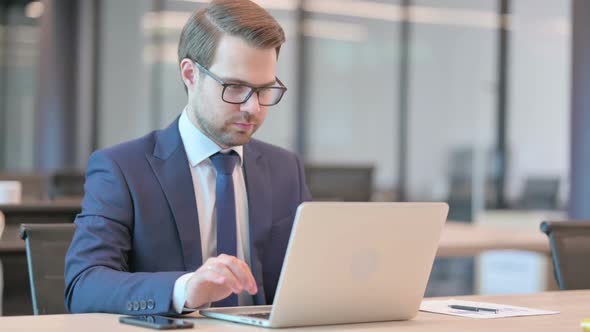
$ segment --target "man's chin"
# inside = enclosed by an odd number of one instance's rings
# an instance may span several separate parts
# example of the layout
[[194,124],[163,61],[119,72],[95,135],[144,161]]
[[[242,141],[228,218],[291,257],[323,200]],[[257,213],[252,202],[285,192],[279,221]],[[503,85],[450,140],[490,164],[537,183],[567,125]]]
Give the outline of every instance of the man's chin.
[[237,146],[244,145],[250,142],[252,138],[252,134],[247,134],[243,133],[245,134],[235,134],[230,137],[226,140],[225,139],[224,145],[229,146]]

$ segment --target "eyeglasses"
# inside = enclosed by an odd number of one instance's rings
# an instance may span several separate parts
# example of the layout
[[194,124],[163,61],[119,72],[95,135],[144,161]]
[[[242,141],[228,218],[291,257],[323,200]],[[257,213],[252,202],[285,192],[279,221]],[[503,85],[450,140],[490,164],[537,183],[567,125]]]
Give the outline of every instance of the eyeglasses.
[[287,89],[279,79],[275,77],[276,81],[280,86],[251,87],[247,85],[235,83],[227,83],[204,67],[197,62],[193,61],[196,66],[203,72],[222,85],[223,89],[221,98],[224,102],[232,104],[241,104],[246,103],[253,94],[257,93],[259,106],[272,106],[279,103]]

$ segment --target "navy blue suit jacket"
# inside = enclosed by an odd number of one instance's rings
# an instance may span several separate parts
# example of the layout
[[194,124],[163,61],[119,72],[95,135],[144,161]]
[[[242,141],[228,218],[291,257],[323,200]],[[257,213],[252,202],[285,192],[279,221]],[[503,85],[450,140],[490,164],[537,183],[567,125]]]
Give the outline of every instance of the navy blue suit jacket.
[[[69,312],[107,312],[129,314],[156,314],[173,313],[172,296],[175,280],[185,273],[194,271],[202,264],[201,245],[196,200],[188,161],[179,132],[178,119],[166,129],[153,132],[141,138],[93,153],[88,162],[82,211],[75,220],[77,228],[66,257],[65,277],[66,281],[65,300]],[[311,199],[304,180],[302,163],[295,155],[285,150],[256,140],[244,145],[244,172],[248,198],[251,268],[259,289],[254,299],[255,304],[271,304],[274,296],[296,210],[300,203]]]

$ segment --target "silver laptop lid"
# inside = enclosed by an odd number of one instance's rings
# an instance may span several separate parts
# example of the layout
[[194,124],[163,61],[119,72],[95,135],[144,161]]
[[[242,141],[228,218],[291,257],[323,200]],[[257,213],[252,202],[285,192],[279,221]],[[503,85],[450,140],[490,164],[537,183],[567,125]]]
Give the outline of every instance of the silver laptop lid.
[[270,318],[271,327],[314,325],[411,319],[416,315],[422,299],[436,253],[441,232],[448,213],[448,205],[444,203],[381,203],[307,202],[298,207]]

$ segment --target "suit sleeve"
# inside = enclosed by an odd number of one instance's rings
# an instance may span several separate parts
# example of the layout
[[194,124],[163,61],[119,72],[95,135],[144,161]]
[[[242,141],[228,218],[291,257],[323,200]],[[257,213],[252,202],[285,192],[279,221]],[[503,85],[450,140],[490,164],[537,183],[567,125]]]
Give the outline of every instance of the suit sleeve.
[[90,157],[87,169],[84,199],[82,203],[82,211],[76,218],[76,231],[66,256],[65,279],[65,306],[71,313],[91,312],[104,312],[128,314],[175,314],[172,304],[173,287],[176,280],[186,272],[176,272],[132,273],[129,268],[128,255],[132,248],[133,220],[133,201],[123,174],[115,161],[108,157],[106,153],[98,151]]

